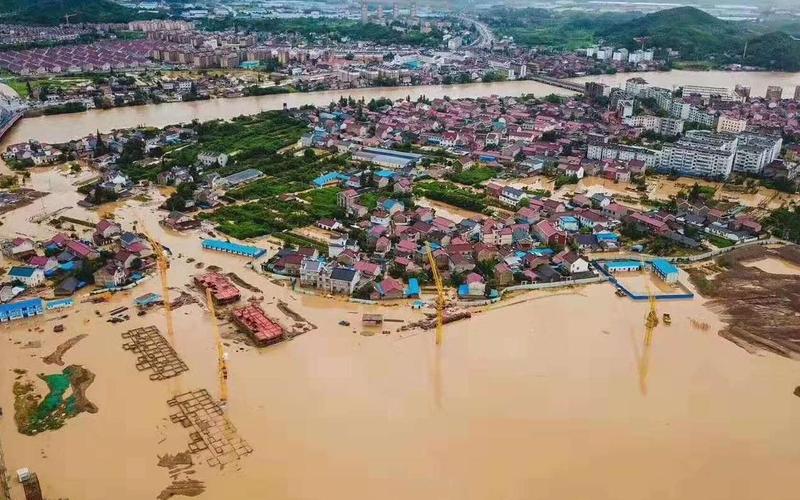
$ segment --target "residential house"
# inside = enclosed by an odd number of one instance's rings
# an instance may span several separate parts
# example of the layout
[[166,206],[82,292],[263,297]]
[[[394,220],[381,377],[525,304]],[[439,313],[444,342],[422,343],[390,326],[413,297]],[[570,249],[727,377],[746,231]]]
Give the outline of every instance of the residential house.
[[37,267],[23,266],[14,266],[9,270],[8,275],[12,281],[18,281],[29,287],[35,287],[43,284],[45,280],[45,276],[43,271]]
[[567,235],[556,227],[551,221],[543,220],[533,226],[533,233],[543,244],[550,245],[565,246],[567,242]]
[[114,262],[109,262],[109,263],[101,267],[93,273],[95,285],[102,288],[115,287],[123,285],[127,279],[127,274],[124,267]]
[[319,287],[328,292],[333,293],[339,293],[351,296],[360,278],[360,273],[355,269],[347,267],[333,267],[332,269],[328,268],[322,271],[320,278],[320,283]]

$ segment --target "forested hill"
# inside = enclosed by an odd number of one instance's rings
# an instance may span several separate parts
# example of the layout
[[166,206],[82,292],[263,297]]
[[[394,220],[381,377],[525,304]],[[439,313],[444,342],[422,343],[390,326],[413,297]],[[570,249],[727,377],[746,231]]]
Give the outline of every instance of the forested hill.
[[741,54],[746,37],[756,35],[749,30],[746,24],[722,20],[693,7],[679,7],[646,15],[640,18],[607,28],[599,34],[608,41],[633,48],[639,46],[637,39],[644,37],[648,38],[648,46],[670,48],[680,51],[684,59],[697,59],[709,54],[720,54],[724,53]]
[[737,21],[722,20],[694,7],[679,7],[644,15],[629,13],[600,13],[594,14],[547,11],[540,9],[523,9],[497,8],[480,16],[499,34],[512,36],[519,44],[571,50],[599,43],[626,47],[633,49],[645,46],[678,50],[683,60],[710,61],[719,64],[741,63],[775,70],[800,71],[800,39],[796,36],[800,31],[800,23],[789,20],[765,22]]
[[150,15],[138,15],[136,10],[125,7],[109,0],[0,0],[0,22],[24,23],[34,25],[55,25],[65,22],[65,16],[69,15],[69,22],[73,23],[86,22],[126,22],[145,17],[154,17]]

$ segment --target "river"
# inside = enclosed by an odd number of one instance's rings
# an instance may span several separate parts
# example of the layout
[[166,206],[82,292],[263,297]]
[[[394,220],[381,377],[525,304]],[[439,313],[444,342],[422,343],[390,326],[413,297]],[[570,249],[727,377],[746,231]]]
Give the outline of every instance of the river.
[[[368,99],[382,97],[398,99],[423,95],[432,98],[448,96],[454,98],[478,97],[491,95],[518,96],[526,92],[539,96],[550,94],[571,95],[570,91],[532,81],[507,81],[503,82],[427,86],[366,88],[343,91],[339,90],[189,102],[183,102],[88,111],[83,113],[57,115],[23,119],[2,139],[2,146],[32,139],[47,142],[61,142],[84,136],[99,130],[103,132],[142,125],[159,127],[194,120],[226,119],[280,108],[285,104],[291,108],[309,104],[323,106],[343,96]],[[674,70],[669,72],[648,72],[593,76],[571,79],[576,82],[595,81],[622,86],[628,78],[639,76],[653,84],[669,88],[685,84],[705,85],[731,88],[739,82],[751,87],[754,95],[763,95],[768,85],[780,85],[784,87],[784,97],[793,96],[795,85],[800,85],[800,73],[697,71]]]
[[520,95],[524,93],[532,93],[539,96],[554,93],[565,95],[574,94],[570,91],[531,81],[464,84],[460,85],[440,85],[405,87],[385,87],[286,94],[187,102],[180,102],[96,110],[80,113],[28,118],[21,120],[3,139],[2,144],[11,144],[32,139],[52,143],[65,141],[93,133],[98,129],[102,132],[141,125],[161,127],[172,124],[189,122],[195,119],[202,121],[224,119],[282,108],[285,103],[289,108],[307,105],[325,106],[333,101],[338,101],[341,96],[351,96],[356,99],[363,98],[368,101],[373,98],[386,97],[396,100],[410,96],[413,100],[422,95],[431,98],[439,98],[447,96],[454,98],[470,98],[492,95]]

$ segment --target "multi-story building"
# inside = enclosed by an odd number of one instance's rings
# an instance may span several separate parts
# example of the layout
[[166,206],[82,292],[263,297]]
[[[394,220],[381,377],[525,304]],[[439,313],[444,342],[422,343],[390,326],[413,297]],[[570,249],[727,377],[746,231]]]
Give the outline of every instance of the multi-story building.
[[729,177],[733,168],[735,154],[737,143],[737,137],[725,134],[717,134],[705,131],[689,131],[685,137],[676,143],[664,145],[659,155],[658,168],[663,171],[675,172],[686,175],[704,177],[725,178]]
[[800,100],[800,85],[799,85],[795,87],[794,99],[796,100]]
[[647,82],[647,81],[642,78],[638,77],[634,77],[627,80],[625,86],[625,92],[629,95],[635,97],[648,97],[642,94],[651,88]]
[[679,119],[664,117],[660,117],[652,115],[640,115],[625,119],[625,123],[630,126],[636,127],[640,127],[646,130],[653,131],[661,135],[668,136],[674,136],[682,133],[684,129],[684,121]]
[[657,164],[657,156],[656,151],[641,147],[606,143],[600,140],[590,140],[588,145],[587,158],[601,160],[617,160],[622,161],[639,160],[645,163],[646,168],[654,168]]
[[706,100],[710,99],[712,97],[718,97],[724,100],[739,100],[738,96],[730,91],[730,89],[722,87],[716,87],[692,85],[683,85],[683,95],[686,96],[697,95]]
[[717,120],[716,131],[723,133],[738,134],[745,131],[747,125],[747,120],[735,118],[724,115],[720,115]]
[[782,98],[782,93],[783,89],[779,86],[768,86],[766,92],[766,99],[770,101],[780,101]]
[[738,142],[734,162],[733,171],[755,174],[761,174],[765,166],[778,158],[782,145],[782,138],[758,135],[754,134],[741,134],[738,138]]

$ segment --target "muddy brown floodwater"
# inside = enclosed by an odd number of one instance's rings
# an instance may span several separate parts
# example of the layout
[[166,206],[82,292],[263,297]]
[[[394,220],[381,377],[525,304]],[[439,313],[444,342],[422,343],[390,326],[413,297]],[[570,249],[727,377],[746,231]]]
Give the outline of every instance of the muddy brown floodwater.
[[[153,193],[153,203],[122,202],[113,213],[124,225],[139,219],[181,259],[173,259],[169,274],[172,287],[183,289],[197,271],[187,258],[233,272],[263,292],[265,311],[284,320],[278,300],[319,328],[261,351],[232,341],[228,347],[229,399],[226,415],[254,451],[222,470],[197,462],[191,477],[206,489],[198,498],[329,499],[528,499],[535,498],[652,499],[797,499],[794,486],[800,461],[800,400],[791,393],[800,382],[800,363],[772,354],[752,355],[717,335],[723,324],[702,300],[658,304],[659,312],[671,313],[673,326],[657,326],[650,364],[647,397],[640,392],[636,365],[647,305],[618,298],[607,284],[588,286],[569,293],[529,293],[445,328],[445,343],[437,353],[432,332],[363,336],[337,324],[344,319],[358,326],[362,312],[378,312],[411,322],[423,316],[405,307],[380,308],[297,294],[250,270],[242,258],[201,250],[197,234],[175,234],[158,227],[153,211],[160,198]],[[201,301],[176,309],[173,345],[190,370],[175,378],[156,383],[137,370],[130,353],[122,349],[124,331],[153,325],[166,332],[165,320],[158,309],[119,324],[106,323],[108,310],[132,304],[132,298],[161,288],[153,278],[132,291],[116,295],[106,304],[77,304],[62,321],[67,331],[88,334],[63,355],[65,363],[85,366],[97,376],[85,394],[100,410],[75,416],[64,428],[26,437],[17,432],[10,417],[0,418],[0,434],[9,471],[27,466],[38,474],[46,497],[90,500],[155,498],[173,483],[167,468],[159,466],[159,457],[186,451],[190,431],[170,421],[166,401],[178,394],[203,388],[218,398],[217,359],[209,315]],[[65,340],[48,329],[45,317],[0,326],[0,407],[11,409],[14,367],[34,374],[47,370],[41,359]],[[51,229],[27,221],[42,208],[31,205],[6,216],[2,233],[50,234]],[[74,207],[77,196],[69,189],[43,199],[45,208],[72,205],[65,215],[96,221],[96,214]],[[35,171],[33,184],[70,185],[53,172]],[[19,485],[14,485],[13,499],[23,498]],[[41,348],[22,348],[27,342],[41,342]]]

